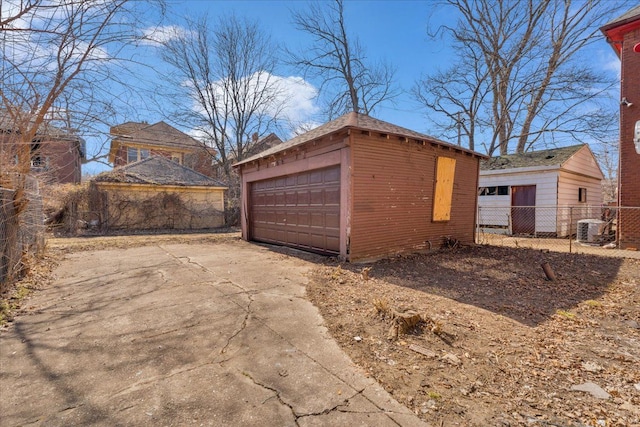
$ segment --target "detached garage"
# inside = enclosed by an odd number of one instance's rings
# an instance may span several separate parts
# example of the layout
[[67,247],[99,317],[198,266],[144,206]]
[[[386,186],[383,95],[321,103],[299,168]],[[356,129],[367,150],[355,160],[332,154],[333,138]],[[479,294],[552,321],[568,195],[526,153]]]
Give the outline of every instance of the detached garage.
[[93,179],[90,186],[90,209],[97,217],[100,227],[104,230],[112,229],[129,230],[163,230],[172,229],[193,230],[214,228],[224,226],[224,192],[227,188],[217,181],[166,158],[153,156],[143,160],[118,167],[111,171],[102,173]]
[[242,235],[244,239],[289,246],[323,254],[337,255],[346,260],[361,261],[437,247],[448,237],[467,243],[473,243],[477,194],[479,166],[482,155],[413,131],[357,113],[349,113],[335,120],[249,158],[235,165],[242,179]]

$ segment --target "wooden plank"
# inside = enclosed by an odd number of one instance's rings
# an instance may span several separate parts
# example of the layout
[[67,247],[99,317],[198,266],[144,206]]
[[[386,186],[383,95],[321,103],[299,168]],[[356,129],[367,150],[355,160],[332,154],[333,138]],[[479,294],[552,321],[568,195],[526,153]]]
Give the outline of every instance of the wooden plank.
[[437,357],[437,353],[433,351],[423,347],[413,344],[411,344],[408,348],[414,351],[430,358],[434,358]]
[[447,157],[437,157],[435,189],[433,211],[433,221],[449,221],[451,213],[451,206],[453,194],[453,188],[455,173],[456,159]]

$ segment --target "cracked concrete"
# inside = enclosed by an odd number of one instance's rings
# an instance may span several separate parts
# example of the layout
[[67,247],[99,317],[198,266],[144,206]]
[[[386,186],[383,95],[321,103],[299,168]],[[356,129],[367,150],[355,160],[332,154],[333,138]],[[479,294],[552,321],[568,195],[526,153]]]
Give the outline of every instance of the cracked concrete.
[[0,333],[0,424],[4,426],[25,425],[168,425],[317,426],[321,425],[404,426],[424,425],[353,364],[327,333],[317,309],[304,298],[305,275],[314,264],[243,242],[215,244],[187,244],[139,247],[125,250],[83,252],[70,255],[56,270],[57,278],[52,286],[36,293],[27,302],[28,311]]

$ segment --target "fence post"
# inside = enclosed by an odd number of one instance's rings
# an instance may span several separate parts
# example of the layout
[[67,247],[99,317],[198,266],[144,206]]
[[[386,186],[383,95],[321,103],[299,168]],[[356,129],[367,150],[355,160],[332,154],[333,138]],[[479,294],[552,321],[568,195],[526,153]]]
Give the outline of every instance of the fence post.
[[569,227],[569,234],[568,232],[569,240],[569,253],[572,253],[572,231],[573,211],[573,206],[572,206],[568,209],[570,210]]
[[475,240],[474,238],[475,244],[479,244],[479,239],[480,239],[479,235],[480,229],[479,225],[480,217],[480,210],[481,208],[478,203],[477,205],[476,218],[476,225]]

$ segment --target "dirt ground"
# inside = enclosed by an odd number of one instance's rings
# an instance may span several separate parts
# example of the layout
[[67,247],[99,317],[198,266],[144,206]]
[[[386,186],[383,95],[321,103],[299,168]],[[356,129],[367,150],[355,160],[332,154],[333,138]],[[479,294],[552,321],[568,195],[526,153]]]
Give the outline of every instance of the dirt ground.
[[[348,355],[398,400],[428,422],[437,426],[640,426],[640,260],[542,252],[537,250],[478,246],[385,260],[366,266],[337,263],[317,268],[307,289],[308,298],[319,307],[331,333]],[[407,309],[419,314],[420,322],[396,339],[389,336],[392,325],[412,325],[404,320],[412,315]],[[609,395],[598,399],[588,392],[571,389],[591,382]],[[547,281],[540,263],[547,261],[558,277],[555,282]]]
[[[365,265],[344,264],[328,259],[314,270],[307,288],[307,296],[320,310],[330,332],[351,359],[395,397],[432,426],[640,426],[640,260],[612,258],[502,247],[476,246],[396,258]],[[118,247],[142,246],[159,242],[215,242],[238,239],[236,233],[216,235],[156,236],[117,236],[104,238],[52,239],[48,240],[49,264],[69,252]],[[411,312],[419,313],[420,322],[395,338],[390,338],[390,329]],[[606,395],[600,398],[571,387],[592,383]],[[547,281],[540,264],[546,260],[554,270],[558,280]],[[40,284],[45,272],[37,271]]]

